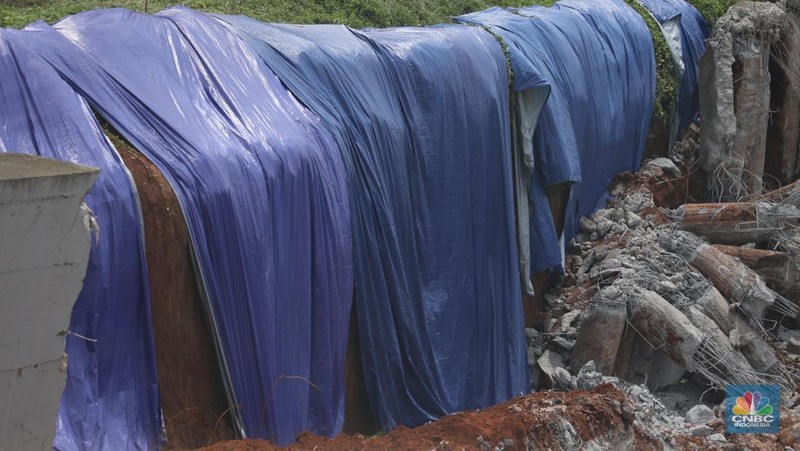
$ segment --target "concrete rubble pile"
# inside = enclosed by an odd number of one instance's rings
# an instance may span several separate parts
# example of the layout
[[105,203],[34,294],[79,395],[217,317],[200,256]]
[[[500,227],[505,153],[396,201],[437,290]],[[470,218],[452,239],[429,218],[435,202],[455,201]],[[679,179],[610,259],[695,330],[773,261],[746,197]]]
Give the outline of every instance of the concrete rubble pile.
[[[800,377],[800,345],[797,320],[798,306],[792,301],[800,255],[790,250],[793,240],[783,247],[774,239],[771,250],[755,248],[762,241],[721,245],[684,228],[685,212],[698,209],[690,203],[676,210],[657,208],[651,191],[660,179],[681,177],[681,171],[671,160],[662,158],[647,163],[638,174],[641,183],[635,186],[616,185],[610,190],[616,197],[610,206],[581,221],[582,232],[570,245],[562,291],[544,295],[548,306],[537,328],[528,328],[529,358],[535,388],[590,389],[609,382],[631,395],[641,429],[667,441],[673,435],[708,436],[708,441],[725,442],[725,437],[715,432],[722,424],[720,392],[726,384],[780,384],[788,402]],[[800,210],[786,203],[763,202],[757,204],[765,209],[779,208],[787,225],[800,218]],[[716,410],[706,422],[689,421],[682,416],[690,410],[709,409],[704,403]],[[707,390],[717,395],[701,397]]]
[[[800,131],[800,0],[775,2],[740,2],[719,19],[701,62],[700,91],[702,126],[693,125],[669,157],[648,161],[638,173],[618,177],[609,191],[614,199],[606,208],[580,220],[581,232],[568,246],[562,285],[543,293],[543,311],[527,331],[533,388],[590,389],[609,382],[630,395],[638,426],[670,448],[687,436],[711,445],[733,440],[723,435],[724,389],[727,384],[780,384],[782,406],[788,419],[800,416],[796,390],[800,375],[800,185],[797,179]],[[793,423],[774,438],[781,446],[792,447],[800,443],[800,423]]]

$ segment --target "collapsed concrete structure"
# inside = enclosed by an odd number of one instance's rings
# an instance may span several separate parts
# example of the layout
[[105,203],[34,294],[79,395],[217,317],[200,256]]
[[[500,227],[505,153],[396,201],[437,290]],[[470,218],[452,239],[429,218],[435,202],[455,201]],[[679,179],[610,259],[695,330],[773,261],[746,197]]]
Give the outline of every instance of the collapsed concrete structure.
[[[600,372],[628,380],[648,383],[653,389],[677,383],[686,371],[700,373],[718,387],[728,383],[755,383],[768,380],[793,388],[794,383],[769,347],[749,325],[747,318],[757,323],[767,317],[767,310],[773,308],[777,294],[768,289],[759,275],[739,261],[706,244],[690,233],[651,225],[650,230],[630,229],[620,248],[600,254],[602,259],[594,264],[589,272],[590,281],[602,287],[591,299],[581,321],[570,362],[574,372],[593,358]],[[746,343],[737,338],[745,335],[749,338]]]
[[[635,174],[620,177],[610,191],[616,198],[607,208],[581,220],[581,230],[565,260],[564,292],[546,295],[548,307],[535,325],[538,333],[528,332],[534,381],[540,387],[578,389],[590,369],[618,386],[623,381],[648,387],[677,413],[687,413],[685,426],[662,418],[659,424],[697,436],[707,436],[707,444],[726,442],[713,422],[691,421],[687,408],[699,403],[692,411],[714,407],[709,419],[721,418],[726,407],[713,393],[730,384],[780,384],[782,397],[791,404],[800,375],[800,352],[798,269],[800,265],[800,183],[796,183],[800,118],[800,55],[797,51],[800,40],[800,2],[790,0],[777,3],[740,2],[719,19],[700,64],[701,125],[676,145],[671,159],[654,159]],[[798,433],[783,431],[777,441],[788,447],[796,443]]]
[[[737,235],[731,216],[718,213],[738,205],[743,212],[759,208],[782,210],[783,227],[795,220],[795,211],[786,199],[795,199],[788,189],[753,206],[747,204],[687,204],[676,210],[658,208],[652,196],[661,184],[676,179],[673,166],[657,160],[642,169],[633,183],[620,182],[610,190],[618,196],[608,207],[582,220],[582,234],[570,245],[563,293],[549,296],[549,308],[544,311],[536,329],[529,329],[529,360],[537,388],[586,389],[607,381],[618,387],[636,387],[636,396],[654,397],[664,402],[648,428],[656,434],[668,429],[671,434],[709,437],[707,443],[721,443],[727,440],[713,423],[726,407],[713,393],[730,384],[779,384],[788,402],[797,384],[799,356],[787,352],[784,340],[800,338],[793,324],[799,312],[794,296],[789,295],[796,282],[796,257],[785,248],[757,249],[752,243],[739,246],[714,244],[725,239],[724,228]],[[694,425],[686,409],[697,404],[703,408],[714,407],[718,413]],[[734,241],[760,236],[743,231]],[[710,220],[706,223],[691,220],[696,215]],[[711,230],[704,238],[686,229],[701,233]]]

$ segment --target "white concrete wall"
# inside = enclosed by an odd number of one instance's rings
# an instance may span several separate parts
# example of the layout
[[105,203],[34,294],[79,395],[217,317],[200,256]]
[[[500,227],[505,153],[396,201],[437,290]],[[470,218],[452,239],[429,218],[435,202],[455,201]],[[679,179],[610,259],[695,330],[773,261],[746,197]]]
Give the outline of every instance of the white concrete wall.
[[25,155],[0,153],[0,450],[52,449],[58,403],[65,383],[64,334],[68,328],[72,307],[81,289],[87,266],[90,246],[88,209],[82,206],[82,199],[97,177],[96,169]]

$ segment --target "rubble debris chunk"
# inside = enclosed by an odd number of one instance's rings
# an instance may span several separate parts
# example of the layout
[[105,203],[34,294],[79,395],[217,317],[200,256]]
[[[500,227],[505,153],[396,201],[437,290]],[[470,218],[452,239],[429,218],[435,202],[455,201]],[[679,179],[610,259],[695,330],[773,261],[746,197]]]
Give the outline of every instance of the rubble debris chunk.
[[700,404],[693,407],[686,412],[685,419],[687,423],[696,424],[705,424],[715,419],[715,415],[711,408],[705,405]]
[[681,171],[672,160],[668,158],[661,157],[652,160],[646,163],[647,166],[652,166],[660,168],[672,176],[677,178],[681,176]]
[[555,369],[552,376],[554,389],[555,388],[566,390],[576,389],[576,384],[569,372],[563,367],[559,367]]

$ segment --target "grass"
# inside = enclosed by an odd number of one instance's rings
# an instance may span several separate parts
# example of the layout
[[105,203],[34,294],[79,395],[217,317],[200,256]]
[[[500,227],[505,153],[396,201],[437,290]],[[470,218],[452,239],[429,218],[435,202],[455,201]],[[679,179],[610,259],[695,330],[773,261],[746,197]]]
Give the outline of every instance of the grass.
[[[51,23],[67,15],[94,8],[123,7],[143,12],[147,3],[147,11],[155,12],[173,5],[182,3],[192,8],[212,12],[247,15],[263,21],[294,23],[339,23],[358,28],[370,26],[375,27],[384,27],[406,25],[424,25],[448,21],[448,17],[484,9],[491,6],[523,6],[533,4],[552,4],[552,0],[248,0],[147,0],[0,0],[0,27],[21,27],[40,19]],[[736,0],[690,0],[703,14],[712,25]]]
[[699,10],[709,24],[713,26],[717,19],[725,13],[730,7],[740,0],[690,0],[689,2]]
[[[485,9],[491,6],[521,6],[533,3],[552,3],[551,0],[352,0],[186,0],[182,2],[174,0],[148,0],[147,11],[153,13],[170,6],[181,3],[189,7],[209,12],[246,15],[263,21],[291,23],[338,23],[357,28],[368,27],[386,27],[406,25],[426,25],[450,21],[448,17]],[[0,27],[22,27],[29,23],[41,19],[51,23],[67,15],[94,8],[123,7],[138,11],[145,11],[145,0],[0,0]]]

